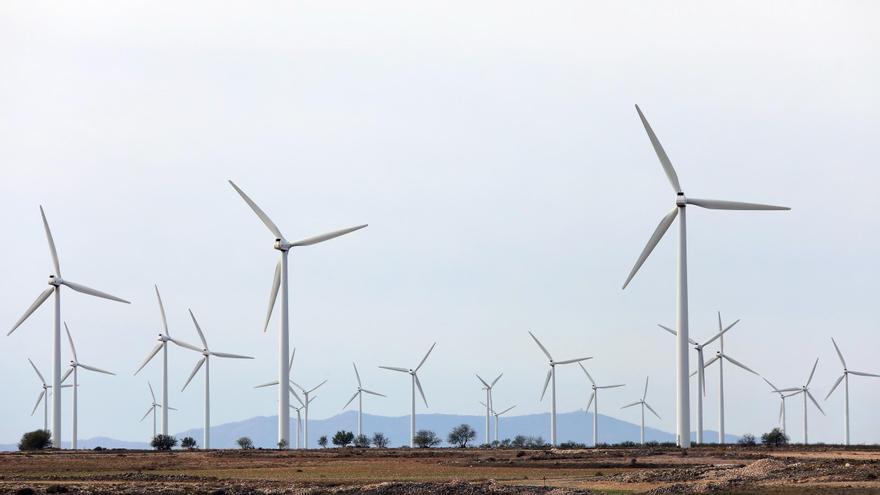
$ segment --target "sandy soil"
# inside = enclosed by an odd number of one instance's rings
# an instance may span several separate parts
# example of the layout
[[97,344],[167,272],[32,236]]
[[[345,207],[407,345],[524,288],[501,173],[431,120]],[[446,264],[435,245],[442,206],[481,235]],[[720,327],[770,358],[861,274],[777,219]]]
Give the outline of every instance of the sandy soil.
[[675,448],[620,448],[575,450],[393,449],[334,449],[303,451],[201,451],[164,453],[132,451],[0,453],[0,493],[54,493],[277,494],[362,494],[389,495],[432,494],[540,494],[615,493],[771,493],[775,494],[826,493],[880,494],[880,448],[842,448],[822,447],[776,449],[731,447],[696,447],[684,454]]

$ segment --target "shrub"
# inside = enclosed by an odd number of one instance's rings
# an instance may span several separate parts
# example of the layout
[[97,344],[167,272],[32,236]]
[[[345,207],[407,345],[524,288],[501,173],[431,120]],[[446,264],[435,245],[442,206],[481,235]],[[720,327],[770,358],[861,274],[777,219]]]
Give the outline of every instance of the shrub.
[[243,450],[247,450],[255,448],[252,441],[248,436],[244,436],[237,439],[236,444]]
[[507,448],[511,446],[511,439],[507,438],[509,439],[505,439],[500,442],[500,447],[503,448]]
[[197,443],[195,439],[193,437],[187,436],[182,439],[180,443],[181,447],[190,450],[197,448]]
[[287,448],[288,447],[288,443],[286,440],[282,439],[277,442],[277,446],[279,450],[283,450]]
[[752,446],[756,445],[756,440],[754,435],[748,433],[741,436],[737,443],[741,446]]
[[151,445],[154,449],[160,451],[169,451],[178,444],[178,440],[174,437],[169,435],[159,434],[152,438]]
[[565,449],[583,449],[587,448],[586,444],[576,442],[568,441],[569,442],[564,442],[560,444],[559,445],[560,448]]
[[456,445],[460,448],[466,448],[469,441],[473,440],[477,435],[476,431],[468,424],[461,424],[453,429],[447,436],[447,442],[451,445]]
[[781,430],[779,428],[775,428],[769,432],[762,435],[761,441],[764,445],[777,447],[787,445],[789,441],[789,437]]
[[389,442],[388,438],[381,432],[378,432],[373,435],[372,439],[372,443],[374,447],[381,448],[385,448],[388,446]]
[[420,448],[424,448],[433,447],[441,443],[440,439],[433,431],[427,430],[418,430],[413,438],[413,442]]
[[25,451],[36,450],[41,450],[51,446],[51,433],[47,430],[37,430],[24,433],[18,445],[19,450]]
[[542,437],[538,436],[537,437],[529,436],[518,435],[510,442],[510,446],[516,448],[542,448],[546,446],[546,445]]
[[616,445],[620,447],[628,448],[632,448],[637,447],[636,443],[632,441],[624,441],[617,444]]
[[363,434],[359,434],[354,439],[354,446],[360,448],[369,448],[370,444],[370,438]]
[[319,446],[323,447],[321,448],[326,448],[328,444],[328,440],[326,435],[323,435],[319,437],[318,442]]
[[340,430],[335,433],[332,439],[333,444],[339,447],[346,447],[352,442],[354,438],[354,434],[350,431]]

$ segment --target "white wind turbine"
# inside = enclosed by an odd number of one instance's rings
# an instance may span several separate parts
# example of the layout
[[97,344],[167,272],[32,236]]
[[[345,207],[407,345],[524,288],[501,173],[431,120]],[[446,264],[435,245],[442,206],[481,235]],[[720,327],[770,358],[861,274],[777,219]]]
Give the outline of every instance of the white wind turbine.
[[823,415],[826,415],[819,404],[810,392],[809,386],[814,376],[816,368],[818,364],[819,358],[817,358],[809,376],[804,386],[799,388],[793,388],[779,389],[778,392],[794,392],[785,396],[788,397],[794,396],[799,394],[803,394],[803,410],[804,420],[803,424],[804,440],[804,445],[808,445],[808,421],[807,398],[809,398]]
[[71,374],[73,375],[72,410],[72,442],[71,446],[73,450],[77,450],[78,446],[77,433],[78,429],[78,405],[77,401],[78,387],[78,368],[82,368],[91,371],[111,375],[116,375],[114,373],[104,370],[79,362],[77,356],[74,344],[66,322],[65,321],[64,325],[70,346],[73,358],[70,362],[70,368],[61,379],[63,383]]
[[[291,243],[286,240],[280,230],[264,212],[235,184],[230,180],[230,184],[255,213],[275,237],[273,248],[281,252],[281,259],[276,266],[269,304],[264,326],[265,333],[279,292],[281,292],[281,307],[278,361],[279,374],[278,383],[285,383],[289,381],[289,369],[287,365],[289,344],[288,251],[294,247],[305,247],[329,240],[355,231],[364,228],[366,224],[327,233]],[[289,426],[290,418],[289,405],[289,395],[283,390],[279,388],[278,405],[278,436],[279,444],[289,445]]]
[[689,342],[688,317],[686,209],[686,205],[693,205],[708,209],[731,210],[789,210],[790,208],[777,206],[719,200],[689,198],[684,195],[676,173],[667,155],[640,109],[636,104],[638,114],[668,179],[676,194],[675,207],[662,219],[644,248],[623,285],[624,290],[678,215],[679,221],[676,327],[678,337],[676,347],[676,397],[677,435],[679,447],[690,448],[690,430],[689,385],[688,381],[689,369],[687,347]]
[[826,402],[843,380],[844,384],[844,402],[845,418],[844,431],[845,445],[850,445],[849,400],[849,375],[872,377],[880,377],[880,375],[857,371],[849,370],[839,348],[832,337],[832,342],[843,367],[843,374],[838,378],[825,398]]
[[365,389],[364,389],[355,363],[352,362],[358,385],[357,390],[351,398],[342,409],[345,409],[356,398],[358,398],[358,413],[357,426],[358,436],[362,435],[362,409],[363,401],[362,403],[363,393],[365,393],[382,397],[387,397],[383,394]]
[[146,366],[159,351],[163,352],[163,373],[161,433],[168,436],[168,410],[175,410],[168,405],[168,341],[182,347],[198,352],[202,350],[191,344],[170,337],[164,306],[157,286],[154,285],[162,320],[163,331],[158,334],[158,343],[150,352],[138,368],[134,373],[135,376]]
[[435,341],[418,365],[413,369],[385,366],[379,366],[379,368],[406,373],[410,374],[412,383],[411,406],[411,422],[410,447],[415,448],[414,438],[416,431],[416,397],[415,393],[417,387],[427,409],[429,407],[417,374],[418,370],[422,367],[435,346]]
[[645,387],[642,399],[633,403],[622,406],[621,409],[624,409],[638,405],[641,405],[641,419],[640,438],[640,442],[643,446],[645,443],[645,406],[659,419],[661,419],[659,415],[646,401],[646,396],[647,394],[649,377],[646,377]]
[[311,389],[306,389],[290,379],[290,383],[301,390],[304,397],[304,401],[297,396],[297,400],[304,406],[304,426],[303,430],[304,432],[303,436],[305,449],[309,449],[309,406],[313,399],[310,399],[310,394],[328,381],[326,379]]
[[[54,293],[54,321],[52,346],[53,350],[52,373],[51,384],[56,391],[61,385],[61,289],[62,285],[81,293],[128,304],[128,301],[65,279],[61,278],[60,265],[55,244],[43,210],[41,205],[40,210],[44,228],[47,238],[54,268],[54,274],[50,275],[48,283],[51,287],[43,291],[25,312],[8,333],[7,336],[11,334]],[[61,448],[61,395],[56,393],[52,398],[52,442],[54,448]]]
[[[153,416],[153,434],[152,438],[156,437],[157,430],[156,409],[166,409],[161,404],[157,403],[155,395],[151,385],[148,380],[148,385],[152,400],[150,407],[140,420],[141,423],[151,412]],[[177,409],[170,407],[166,407],[168,409],[176,411]]]
[[[39,395],[31,414],[33,416],[41,401],[43,401],[44,407],[44,430],[48,432],[48,397],[51,395],[50,391],[52,386],[47,384],[43,376],[29,357],[28,360],[41,382],[42,386],[42,390]],[[70,387],[69,385],[62,385],[63,388]]]
[[[494,408],[490,408],[491,412],[495,419],[495,425],[494,440],[496,443],[499,442],[499,418],[503,415],[516,407],[515,405],[499,412],[495,411]],[[487,406],[487,404],[482,401],[478,402],[483,406]]]
[[[778,388],[768,380],[763,377],[761,378],[770,386],[774,393],[778,394],[780,398],[780,405],[779,420],[783,433],[786,433],[786,412],[785,399],[789,396],[784,392]],[[799,390],[795,388],[793,389],[785,389],[788,390]]]
[[546,376],[541,396],[542,401],[548,386],[552,380],[551,395],[551,445],[556,447],[557,441],[556,408],[556,378],[555,369],[556,365],[562,365],[575,363],[593,358],[587,357],[558,361],[554,361],[548,350],[541,343],[532,332],[528,332],[541,350],[548,358],[550,368]]
[[[301,403],[300,407],[297,407],[291,404],[290,408],[296,411],[297,415],[296,432],[296,449],[301,449],[302,422],[301,411],[304,409],[305,405],[300,401],[299,397],[295,395],[295,396]],[[309,403],[315,400],[318,397],[316,396],[309,398]]]
[[205,397],[204,420],[203,445],[203,449],[210,449],[210,357],[213,356],[223,358],[246,359],[254,359],[250,356],[211,351],[209,348],[202,330],[190,308],[189,312],[200,339],[204,347],[200,352],[202,358],[198,361],[181,390],[182,393],[202,366],[204,365],[205,369]]
[[503,373],[500,373],[497,378],[490,383],[483,379],[477,374],[476,376],[483,385],[483,388],[486,392],[486,417],[485,424],[486,430],[485,441],[486,445],[491,443],[490,426],[490,417],[493,406],[492,397],[492,392],[493,388],[500,378],[502,377]]
[[[716,356],[709,361],[704,365],[704,369],[707,368],[717,361],[719,366],[719,444],[725,444],[725,431],[724,384],[723,365],[725,360],[757,376],[761,376],[754,371],[724,352],[724,340],[720,312],[718,314],[718,320],[720,339],[719,344],[721,349],[716,352]],[[732,325],[726,328],[728,329],[734,325]]]
[[579,367],[584,371],[591,384],[592,392],[590,398],[586,407],[586,411],[589,411],[590,405],[593,405],[593,445],[598,447],[598,391],[602,389],[608,389],[617,388],[625,386],[624,384],[620,384],[601,386],[597,385],[593,378],[582,364],[578,363]]
[[[698,364],[697,368],[698,382],[697,407],[697,428],[696,432],[697,440],[697,444],[703,444],[703,398],[706,393],[704,349],[707,346],[719,338],[723,339],[723,335],[740,321],[738,318],[735,322],[723,329],[719,328],[720,331],[708,340],[701,344],[690,338],[687,340],[693,346],[697,354]],[[658,324],[659,327],[673,335],[677,335],[676,331],[664,325]],[[720,400],[723,407],[723,392]],[[719,314],[719,327],[720,327],[720,312]]]

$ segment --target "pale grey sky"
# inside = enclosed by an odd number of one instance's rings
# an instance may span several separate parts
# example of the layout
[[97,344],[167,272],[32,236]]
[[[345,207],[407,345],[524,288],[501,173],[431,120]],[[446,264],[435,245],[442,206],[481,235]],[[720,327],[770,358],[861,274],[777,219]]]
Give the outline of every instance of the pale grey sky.
[[[495,396],[499,404],[518,403],[518,414],[548,410],[538,399],[546,362],[525,332],[532,329],[556,355],[596,355],[589,368],[599,380],[629,384],[604,400],[602,412],[635,422],[636,416],[616,408],[638,396],[645,375],[652,375],[651,403],[665,418],[651,425],[673,431],[673,339],[654,325],[674,318],[674,237],[663,241],[625,293],[620,284],[673,197],[632,105],[639,102],[678,170],[685,192],[695,196],[787,204],[788,213],[743,213],[690,209],[691,328],[696,339],[713,333],[717,309],[728,320],[743,318],[725,343],[729,353],[785,387],[802,384],[815,357],[821,357],[814,387],[823,398],[840,371],[829,337],[835,334],[852,369],[879,372],[876,303],[878,210],[879,8],[875,2],[572,2],[196,2],[158,5],[153,2],[40,3],[11,1],[0,4],[0,153],[2,160],[0,320],[10,326],[44,287],[51,265],[37,205],[45,206],[67,278],[131,299],[130,307],[67,292],[63,306],[82,361],[119,372],[118,378],[81,374],[80,434],[146,439],[151,426],[137,421],[149,405],[146,380],[161,381],[158,361],[134,378],[130,375],[154,343],[160,320],[151,285],[162,288],[174,336],[198,340],[185,309],[194,309],[214,349],[255,355],[255,362],[214,362],[213,424],[276,412],[273,392],[250,388],[275,376],[276,321],[266,335],[260,331],[276,257],[269,234],[225,181],[235,179],[292,239],[367,221],[367,230],[294,254],[292,265],[292,326],[298,361],[294,372],[307,384],[329,379],[313,409],[316,418],[336,414],[354,390],[350,361],[357,360],[366,384],[390,397],[365,401],[368,412],[401,416],[409,410],[406,380],[375,366],[415,364],[433,340],[439,342],[421,377],[433,412],[479,413],[481,393],[473,373],[505,373]],[[45,306],[0,346],[2,443],[42,424],[41,414],[28,415],[40,389],[25,357],[49,373],[51,306]],[[765,432],[775,424],[778,404],[761,380],[727,368],[727,432]],[[185,393],[178,393],[196,358],[175,348],[172,354],[172,431],[202,425],[201,377]],[[852,379],[853,439],[880,443],[880,427],[868,421],[880,404],[880,380]],[[842,396],[823,403],[828,418],[810,410],[811,440],[833,442],[842,437]],[[589,387],[576,367],[560,371],[560,410],[584,408]],[[717,377],[710,370],[705,426],[716,429]],[[789,405],[789,429],[800,440],[800,406]]]

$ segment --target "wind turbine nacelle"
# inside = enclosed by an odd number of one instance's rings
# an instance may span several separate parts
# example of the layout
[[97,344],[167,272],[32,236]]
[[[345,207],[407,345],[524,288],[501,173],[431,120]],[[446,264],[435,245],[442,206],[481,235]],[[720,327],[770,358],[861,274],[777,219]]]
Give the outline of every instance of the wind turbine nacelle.
[[58,286],[62,285],[63,282],[61,278],[54,275],[49,275],[49,277],[48,284],[54,286],[58,287]]
[[680,207],[686,206],[687,202],[687,200],[683,192],[678,192],[676,198],[676,205]]
[[286,251],[289,249],[290,245],[283,240],[284,239],[276,238],[273,247],[277,250]]

